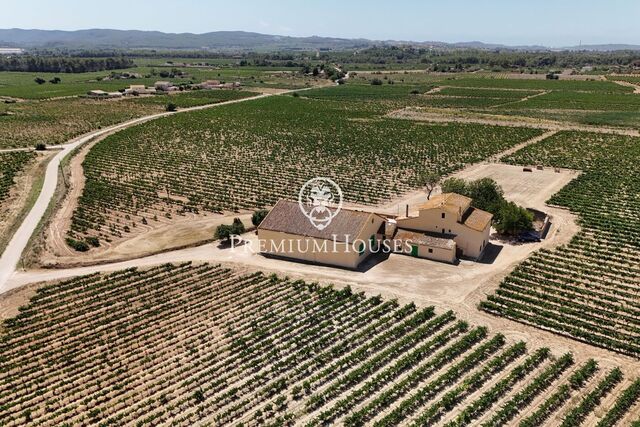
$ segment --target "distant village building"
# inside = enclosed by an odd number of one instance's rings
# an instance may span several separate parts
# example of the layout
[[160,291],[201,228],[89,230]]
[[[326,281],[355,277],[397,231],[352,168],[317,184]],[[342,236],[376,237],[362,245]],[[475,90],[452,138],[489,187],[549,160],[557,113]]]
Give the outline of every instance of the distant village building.
[[156,91],[155,87],[147,87],[144,85],[130,85],[129,88],[125,89],[125,93],[126,95],[145,94],[151,94],[156,93]]
[[167,92],[180,90],[172,83],[167,81],[159,81],[155,82],[154,87],[157,91],[162,91]]
[[124,95],[123,94],[119,92],[108,92],[101,90],[89,90],[91,91],[87,92],[87,96],[91,98],[103,99],[112,98],[120,98]]
[[0,47],[0,55],[19,55],[24,53],[24,50],[20,48],[14,48]]
[[218,80],[206,80],[196,86],[202,89],[232,89],[241,87],[241,82],[233,82],[223,83]]

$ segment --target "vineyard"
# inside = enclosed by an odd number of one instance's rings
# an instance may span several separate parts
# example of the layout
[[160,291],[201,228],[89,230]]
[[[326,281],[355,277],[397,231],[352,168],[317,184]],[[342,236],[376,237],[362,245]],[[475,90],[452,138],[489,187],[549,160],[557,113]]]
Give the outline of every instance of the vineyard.
[[180,215],[190,212],[227,212],[272,205],[279,199],[294,197],[303,183],[313,176],[331,176],[341,185],[347,201],[368,204],[379,203],[417,187],[416,175],[425,170],[445,174],[504,150],[541,133],[537,130],[454,124],[427,126],[407,121],[383,118],[379,115],[402,101],[358,102],[335,101],[279,96],[228,106],[211,111],[194,112],[157,120],[118,133],[97,144],[88,154],[83,164],[86,183],[78,208],[74,215],[70,237],[76,239],[89,236],[105,239],[124,236],[135,227],[144,227],[158,217]]
[[79,98],[24,102],[13,104],[0,104],[0,148],[31,147],[38,143],[50,145],[63,143],[77,136],[94,130],[146,115],[164,111],[166,105],[170,102],[181,108],[214,103],[251,96],[256,94],[248,91],[198,91],[181,93],[169,96],[163,95],[117,100],[99,101]]
[[192,425],[197,423],[259,425],[322,425],[340,423],[349,426],[433,425],[536,426],[554,418],[564,426],[580,425],[583,420],[609,427],[622,419],[638,418],[640,383],[617,368],[568,353],[556,355],[547,348],[529,349],[524,342],[511,342],[503,336],[457,320],[454,314],[354,293],[348,287],[340,290],[256,273],[241,274],[217,265],[164,265],[145,270],[129,269],[105,275],[90,275],[40,287],[28,305],[20,309],[20,315],[5,321],[1,337],[0,424],[8,426],[21,424],[70,426],[83,424]]
[[439,86],[439,90],[423,94],[421,106],[436,108],[451,108],[491,114],[524,116],[533,118],[548,119],[593,125],[636,127],[640,116],[640,97],[632,87],[620,85],[610,81],[545,80],[531,79],[463,78],[446,79],[432,84]]
[[22,151],[18,152],[10,152],[0,153],[0,205],[9,195],[11,187],[14,185],[16,175],[26,166],[28,162],[32,161],[35,157],[34,153]]
[[640,208],[638,163],[640,159],[640,139],[631,137],[570,132],[564,132],[522,149],[506,159],[511,164],[542,164],[580,170],[584,173],[551,198],[550,204],[566,207],[578,215],[582,231],[567,245],[554,250],[541,250],[519,265],[514,272],[503,281],[495,294],[488,297],[480,306],[485,311],[562,334],[584,342],[639,358],[640,352]]

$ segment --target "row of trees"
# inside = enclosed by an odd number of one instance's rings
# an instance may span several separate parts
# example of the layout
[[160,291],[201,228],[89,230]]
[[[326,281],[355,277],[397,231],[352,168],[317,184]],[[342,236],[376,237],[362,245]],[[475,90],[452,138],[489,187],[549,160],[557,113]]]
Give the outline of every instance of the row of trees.
[[135,67],[135,63],[131,59],[123,57],[95,58],[48,57],[46,56],[15,56],[8,58],[0,57],[0,71],[37,72],[51,72],[72,73],[93,72],[106,70],[121,69]]

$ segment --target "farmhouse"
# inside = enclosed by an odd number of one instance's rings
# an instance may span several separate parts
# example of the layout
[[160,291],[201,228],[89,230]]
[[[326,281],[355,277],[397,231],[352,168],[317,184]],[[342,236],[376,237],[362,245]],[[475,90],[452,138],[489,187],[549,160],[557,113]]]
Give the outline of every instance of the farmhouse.
[[149,94],[157,92],[155,87],[147,87],[144,85],[130,85],[130,87],[126,89],[125,90],[125,94]]
[[162,91],[166,92],[173,91],[177,91],[178,87],[174,86],[171,82],[167,81],[159,81],[155,82],[154,87],[157,91]]
[[241,82],[233,82],[223,83],[218,80],[206,80],[196,86],[202,89],[232,89],[241,87]]
[[[396,218],[398,233],[404,230],[424,234],[426,238],[415,244],[419,247],[414,250],[414,255],[421,256],[426,252],[426,258],[438,259],[444,256],[442,251],[446,249],[453,252],[456,257],[462,256],[477,259],[481,257],[489,241],[492,214],[470,206],[473,199],[454,193],[444,193],[433,197],[418,208],[418,215]],[[451,244],[445,245],[443,239],[452,241],[455,245]],[[432,240],[436,235],[440,239]]]
[[87,96],[91,98],[101,99],[114,98],[120,98],[123,96],[122,93],[118,92],[108,92],[101,90],[91,90],[87,92]]
[[372,253],[381,251],[383,247],[387,251],[454,264],[462,256],[473,259],[480,258],[489,242],[492,214],[472,207],[470,198],[454,193],[445,193],[434,197],[418,207],[418,215],[392,218],[369,212],[342,208],[325,229],[319,231],[302,212],[296,202],[280,200],[258,227],[258,239],[261,245],[260,252],[267,255],[326,265],[355,269]]
[[374,213],[342,208],[324,230],[317,229],[301,211],[297,202],[280,199],[258,227],[258,237],[261,244],[260,250],[263,254],[319,264],[355,269],[378,247],[385,231],[385,218]]

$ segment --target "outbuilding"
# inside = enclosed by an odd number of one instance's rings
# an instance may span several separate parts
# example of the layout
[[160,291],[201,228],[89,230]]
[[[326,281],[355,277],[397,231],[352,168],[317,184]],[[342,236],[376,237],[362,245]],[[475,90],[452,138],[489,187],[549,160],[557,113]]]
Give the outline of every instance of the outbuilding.
[[[297,202],[280,199],[257,228],[260,252],[265,255],[324,265],[336,266],[351,269],[357,269],[363,261],[379,248],[385,232],[385,218],[374,213],[342,208],[335,215],[328,226],[323,229],[316,228],[299,207]],[[337,211],[333,208],[328,208],[333,214]]]

